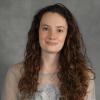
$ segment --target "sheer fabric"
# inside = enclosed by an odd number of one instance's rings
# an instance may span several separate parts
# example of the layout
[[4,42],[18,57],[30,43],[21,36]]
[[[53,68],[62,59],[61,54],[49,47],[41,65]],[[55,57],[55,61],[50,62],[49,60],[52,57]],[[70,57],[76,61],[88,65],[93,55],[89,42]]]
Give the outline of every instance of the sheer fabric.
[[[7,73],[6,76],[4,86],[4,88],[2,92],[2,96],[1,100],[21,100],[19,96],[18,85],[19,79],[21,78],[21,74],[23,71],[23,64],[16,64],[11,67],[10,68]],[[42,87],[38,87],[38,91],[35,93],[31,99],[32,100],[59,100],[60,92],[58,88],[52,85],[48,84]],[[85,100],[96,100],[95,93],[95,84],[94,80],[90,80],[89,85],[87,92],[87,94],[85,98]]]

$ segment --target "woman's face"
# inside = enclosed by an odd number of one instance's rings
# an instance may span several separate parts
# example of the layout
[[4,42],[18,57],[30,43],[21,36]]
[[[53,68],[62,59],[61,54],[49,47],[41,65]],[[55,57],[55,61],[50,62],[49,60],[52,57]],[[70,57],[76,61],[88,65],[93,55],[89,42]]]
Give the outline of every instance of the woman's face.
[[39,41],[42,52],[43,51],[51,53],[58,53],[62,48],[64,44],[65,39],[67,34],[68,25],[64,17],[63,18],[60,14],[56,13],[49,12],[45,13],[42,17],[42,18],[40,22],[39,33]]

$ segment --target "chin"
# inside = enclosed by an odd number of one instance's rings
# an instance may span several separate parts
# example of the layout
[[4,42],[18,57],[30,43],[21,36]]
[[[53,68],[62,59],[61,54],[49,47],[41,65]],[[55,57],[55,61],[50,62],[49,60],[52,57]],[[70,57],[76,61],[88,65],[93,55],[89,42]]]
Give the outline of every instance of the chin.
[[60,50],[46,50],[46,52],[51,53],[55,53],[56,54],[60,52]]
[[62,48],[61,46],[57,47],[49,47],[43,48],[41,49],[45,52],[52,53],[56,53],[56,54],[60,52]]

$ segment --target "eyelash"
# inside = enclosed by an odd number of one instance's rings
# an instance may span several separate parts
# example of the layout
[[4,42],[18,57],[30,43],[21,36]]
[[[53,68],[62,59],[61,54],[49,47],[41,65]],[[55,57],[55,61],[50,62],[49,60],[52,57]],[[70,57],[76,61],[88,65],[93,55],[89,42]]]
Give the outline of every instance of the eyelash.
[[64,31],[60,29],[56,30],[59,32],[63,32]]
[[42,29],[47,31],[48,29],[49,28],[45,27]]

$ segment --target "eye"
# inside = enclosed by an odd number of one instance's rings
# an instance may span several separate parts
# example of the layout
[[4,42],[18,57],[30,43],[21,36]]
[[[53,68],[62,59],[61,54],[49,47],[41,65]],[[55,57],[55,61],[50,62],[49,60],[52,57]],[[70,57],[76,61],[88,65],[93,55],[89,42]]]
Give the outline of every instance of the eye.
[[64,31],[61,29],[56,30],[60,33],[62,33]]
[[48,27],[44,27],[42,28],[44,31],[48,31]]

